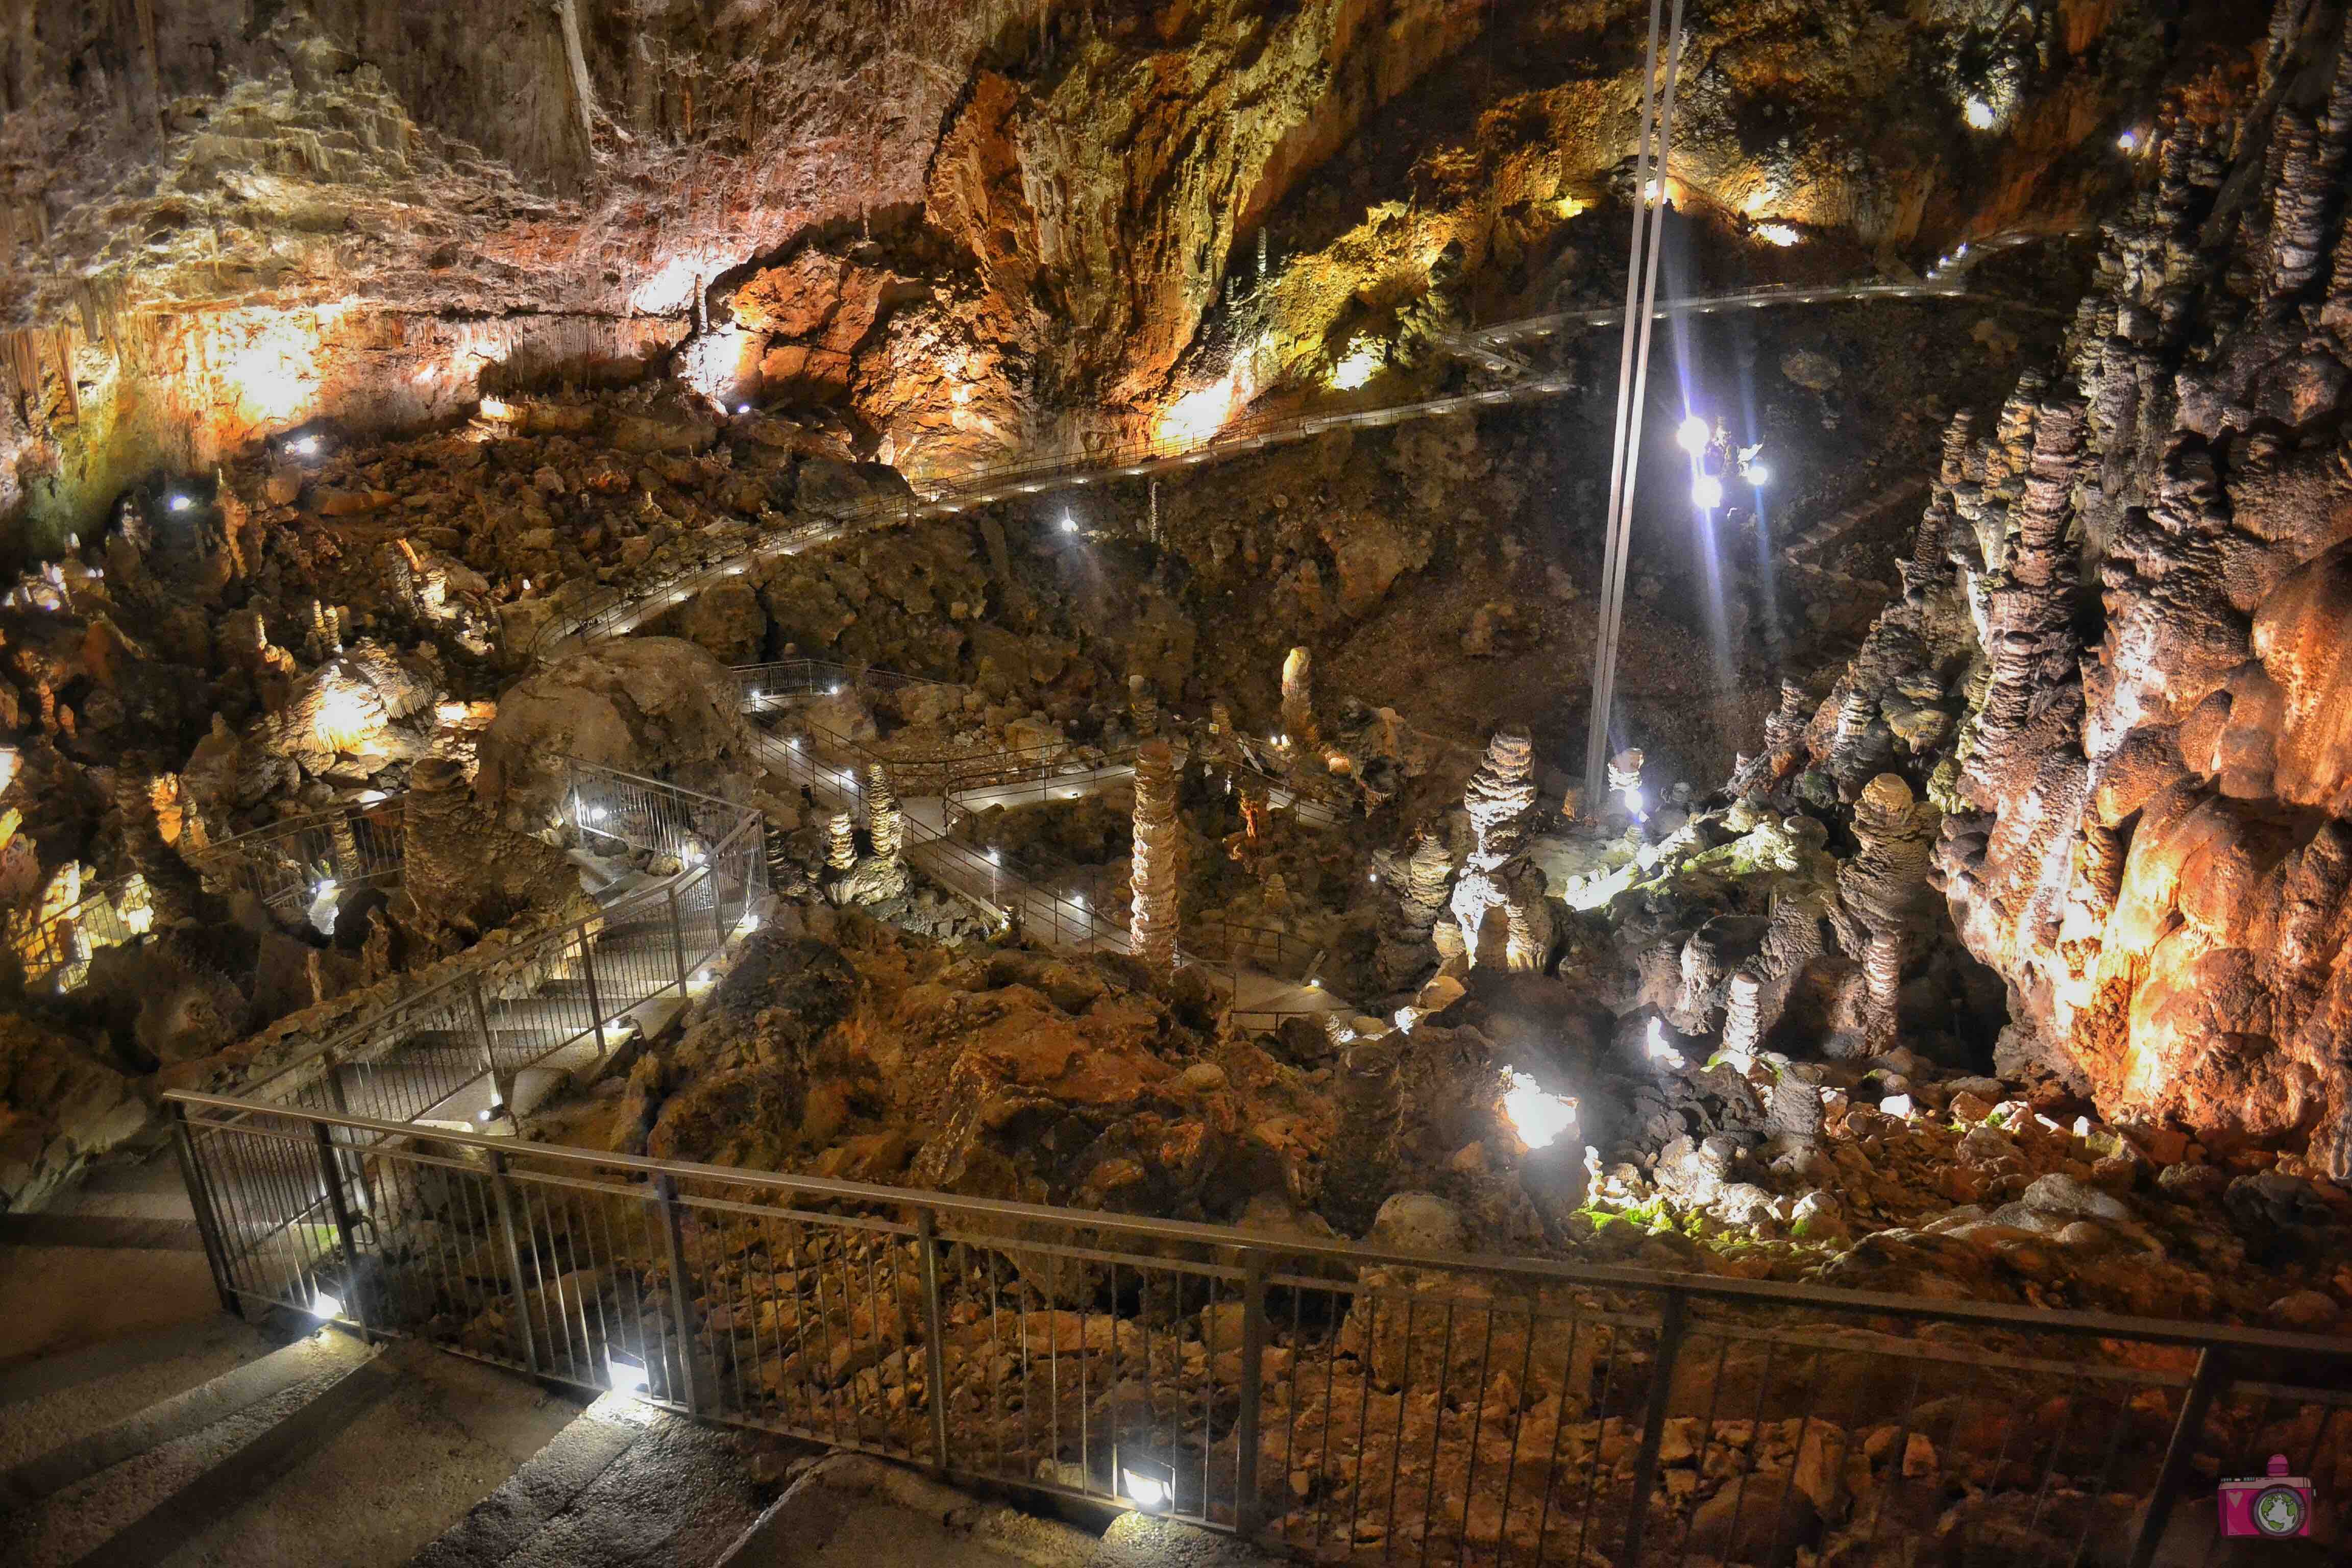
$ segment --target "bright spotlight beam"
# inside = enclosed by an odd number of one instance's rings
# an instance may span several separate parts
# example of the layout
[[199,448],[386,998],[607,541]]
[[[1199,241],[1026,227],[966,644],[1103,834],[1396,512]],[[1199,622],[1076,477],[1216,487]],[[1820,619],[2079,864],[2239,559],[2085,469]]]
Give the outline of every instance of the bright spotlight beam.
[[1681,448],[1695,457],[1704,452],[1711,443],[1712,435],[1710,427],[1706,420],[1694,414],[1685,416],[1677,428],[1675,439]]

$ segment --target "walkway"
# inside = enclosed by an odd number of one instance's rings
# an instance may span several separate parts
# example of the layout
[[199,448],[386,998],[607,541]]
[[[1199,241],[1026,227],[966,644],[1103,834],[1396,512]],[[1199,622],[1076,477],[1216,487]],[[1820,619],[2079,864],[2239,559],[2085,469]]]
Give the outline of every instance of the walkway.
[[[899,795],[905,858],[910,866],[992,920],[1013,923],[1024,934],[1068,952],[1130,952],[1128,911],[1088,892],[1097,876],[1087,868],[1037,864],[965,842],[953,834],[961,820],[994,806],[1078,799],[1132,779],[1131,755],[1091,763],[1032,752],[975,752],[950,762],[919,761],[903,767],[791,711],[793,697],[837,689],[829,679],[793,676],[783,665],[765,665],[737,671],[762,763],[774,773],[809,790],[822,808],[870,823],[865,770],[881,760]],[[1352,1005],[1325,989],[1234,961],[1185,952],[1184,960],[1231,979],[1227,1013],[1242,1015],[1250,1027],[1273,1028],[1286,1016],[1352,1011]],[[1286,931],[1213,927],[1227,945],[1275,950],[1276,963],[1305,974],[1316,955]],[[1339,814],[1320,802],[1307,801],[1307,821],[1336,826]],[[938,793],[912,794],[915,783],[940,780]],[[958,773],[982,781],[964,789],[953,783]]]
[[[573,614],[542,629],[532,647],[539,658],[560,657],[580,642],[625,635],[753,564],[836,541],[865,529],[959,514],[966,509],[1103,482],[1158,476],[1346,429],[1366,429],[1550,397],[1578,389],[1564,373],[1538,374],[1501,352],[1511,343],[1614,324],[1623,320],[1622,307],[1605,307],[1527,318],[1454,335],[1448,343],[1476,363],[1516,377],[1505,385],[1408,403],[1235,420],[1207,437],[1189,440],[1153,439],[1077,455],[995,465],[924,480],[904,496],[883,497],[779,531],[745,552],[634,588],[611,588],[593,596]],[[1754,290],[1661,301],[1657,316],[1707,315],[1747,310],[1884,301],[1969,301],[2035,309],[1939,276],[1920,282]],[[2003,236],[1979,244],[1987,249],[2028,242],[2037,237]]]

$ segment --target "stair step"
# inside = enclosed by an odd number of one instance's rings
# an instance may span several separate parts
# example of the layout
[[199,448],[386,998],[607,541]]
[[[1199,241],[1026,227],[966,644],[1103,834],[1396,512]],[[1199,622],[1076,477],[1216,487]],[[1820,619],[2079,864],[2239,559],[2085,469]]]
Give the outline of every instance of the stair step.
[[0,1467],[20,1464],[120,1422],[155,1404],[270,1353],[277,1344],[254,1328],[224,1313],[25,1363],[0,1373]]
[[160,1541],[163,1550],[145,1561],[173,1568],[208,1564],[333,1563],[338,1568],[398,1568],[507,1480],[579,1416],[581,1398],[549,1393],[516,1373],[414,1342],[398,1342],[387,1348],[368,1370],[382,1386],[361,1392],[338,1412],[307,1410],[288,1426],[303,1427],[302,1445],[283,1456],[289,1462],[257,1465],[229,1503],[175,1518],[182,1533]]
[[490,1568],[500,1563],[593,1485],[616,1459],[640,1438],[655,1411],[634,1401],[606,1395],[593,1404],[496,1489],[412,1559],[412,1568]]
[[331,1330],[289,1345],[305,1375],[207,1424],[131,1452],[113,1463],[7,1518],[7,1560],[14,1568],[64,1568],[81,1562],[185,1488],[197,1487],[221,1463],[306,1407],[315,1397],[370,1358],[369,1351],[353,1337]]
[[[741,1450],[748,1435],[698,1424],[687,1418],[648,1409],[645,1430],[577,1496],[500,1562],[499,1568],[633,1568],[650,1563],[712,1563],[756,1521],[772,1489],[757,1483]],[[776,1446],[793,1453],[814,1453],[814,1447],[772,1438]]]
[[40,1500],[138,1454],[210,1426],[236,1412],[314,1380],[325,1371],[365,1356],[349,1341],[332,1335],[301,1340],[245,1363],[19,1463],[0,1476],[0,1504],[19,1507]]

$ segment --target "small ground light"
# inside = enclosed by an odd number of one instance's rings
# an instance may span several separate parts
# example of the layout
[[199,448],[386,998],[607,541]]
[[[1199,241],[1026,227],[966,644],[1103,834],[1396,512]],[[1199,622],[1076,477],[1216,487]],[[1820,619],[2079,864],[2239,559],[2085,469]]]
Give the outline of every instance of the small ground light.
[[1701,510],[1713,510],[1722,503],[1724,494],[1722,481],[1714,475],[1702,474],[1694,481],[1692,493],[1694,501]]
[[2138,133],[2133,130],[2126,130],[2118,136],[2116,145],[2120,151],[2128,153],[2135,152],[2138,144]]
[[1770,470],[1767,465],[1759,462],[1750,464],[1745,471],[1745,477],[1752,486],[1761,489],[1770,481]]
[[315,435],[309,435],[299,438],[289,443],[289,450],[299,456],[312,456],[318,454],[321,445],[320,438]]
[[1066,511],[1063,515],[1061,521],[1061,527],[1065,532],[1075,533],[1078,531],[1078,524],[1074,514]]
[[341,1317],[344,1309],[340,1299],[332,1294],[322,1290],[316,1293],[310,1306],[310,1316],[323,1321]]
[[1676,443],[1685,451],[1695,456],[1705,451],[1712,441],[1712,431],[1706,421],[1694,414],[1685,416],[1677,427]]
[[608,1352],[608,1378],[614,1392],[619,1394],[644,1393],[648,1386],[647,1372],[642,1358],[621,1351]]
[[747,403],[739,403],[735,408],[735,413],[740,416],[748,415],[751,410],[751,405]]
[[1963,106],[1964,120],[1970,128],[1978,130],[1990,130],[1996,122],[1996,114],[1992,105],[1981,98],[1969,98]]
[[184,512],[194,506],[193,499],[183,493],[173,493],[167,499],[167,508],[174,513]]
[[1139,1507],[1147,1510],[1164,1509],[1173,1499],[1173,1467],[1163,1462],[1138,1456],[1122,1458],[1120,1468],[1120,1488],[1127,1497]]

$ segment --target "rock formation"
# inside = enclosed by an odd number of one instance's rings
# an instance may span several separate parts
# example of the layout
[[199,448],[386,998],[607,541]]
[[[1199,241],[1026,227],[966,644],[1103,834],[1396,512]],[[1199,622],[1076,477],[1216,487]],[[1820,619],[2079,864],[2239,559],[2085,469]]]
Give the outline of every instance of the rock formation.
[[898,863],[903,855],[903,814],[884,763],[869,763],[866,800],[868,816],[868,832],[874,855],[886,862]]
[[1295,757],[1320,760],[1321,738],[1313,705],[1311,652],[1305,647],[1293,647],[1286,657],[1281,673],[1280,709],[1286,741]]
[[1176,954],[1179,898],[1181,894],[1182,827],[1177,810],[1177,766],[1171,743],[1162,738],[1146,742],[1139,750],[1136,763],[1133,826],[1131,950],[1155,975],[1165,978],[1173,974]]
[[1462,951],[1472,964],[1491,963],[1519,972],[1539,970],[1548,961],[1554,933],[1543,872],[1529,862],[1525,850],[1534,820],[1535,788],[1531,742],[1526,732],[1505,730],[1493,736],[1481,766],[1465,789],[1464,800],[1475,843],[1452,894],[1451,908]]
[[1375,965],[1383,984],[1393,990],[1412,983],[1437,958],[1432,932],[1447,907],[1447,892],[1453,871],[1452,858],[1441,836],[1426,828],[1417,833],[1407,854],[1381,853],[1373,858],[1378,875],[1388,896],[1382,909]]

